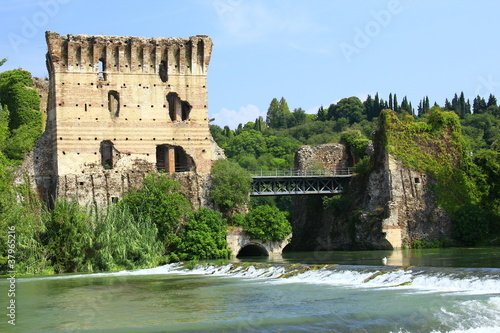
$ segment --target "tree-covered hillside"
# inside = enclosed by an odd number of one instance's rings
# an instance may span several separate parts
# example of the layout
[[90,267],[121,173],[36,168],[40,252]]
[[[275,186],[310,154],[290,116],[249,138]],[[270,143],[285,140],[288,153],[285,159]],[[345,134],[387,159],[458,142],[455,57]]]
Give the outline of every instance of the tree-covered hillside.
[[[313,145],[342,141],[358,149],[357,161],[367,162],[362,155],[365,141],[371,140],[381,121],[386,121],[388,116],[395,117],[407,131],[396,131],[392,134],[401,133],[402,137],[392,136],[392,153],[413,168],[430,173],[441,180],[442,188],[438,188],[441,203],[457,221],[472,211],[481,213],[467,219],[478,225],[484,220],[488,220],[489,234],[498,234],[500,230],[500,110],[496,99],[492,94],[486,98],[478,96],[471,103],[462,92],[445,101],[442,108],[435,101],[431,107],[428,96],[420,99],[416,111],[405,95],[399,104],[397,94],[390,94],[387,100],[380,98],[378,94],[363,101],[356,97],[345,98],[327,108],[320,107],[315,115],[307,114],[299,107],[291,112],[285,98],[273,99],[269,106],[266,119],[259,118],[252,122],[241,124],[235,130],[212,125],[211,130],[215,140],[225,150],[227,157],[247,169],[278,169],[293,168],[293,156],[299,145]],[[430,127],[445,121],[454,129],[447,138],[433,137]],[[444,170],[437,157],[422,147],[428,144],[440,152],[439,158],[455,158],[454,168]],[[289,210],[291,203],[289,199],[254,198],[253,204],[273,204]],[[392,111],[383,113],[383,109]],[[386,126],[395,122],[386,122]]]

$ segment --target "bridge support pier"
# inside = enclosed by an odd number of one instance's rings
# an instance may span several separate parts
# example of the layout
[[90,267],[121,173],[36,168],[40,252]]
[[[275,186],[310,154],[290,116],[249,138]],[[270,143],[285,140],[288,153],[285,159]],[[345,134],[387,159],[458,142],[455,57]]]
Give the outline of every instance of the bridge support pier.
[[281,241],[257,240],[251,238],[246,231],[242,228],[236,228],[228,233],[226,238],[232,253],[232,256],[236,257],[241,253],[247,252],[248,253],[255,253],[255,255],[267,255],[265,256],[281,255],[283,250],[289,242],[292,236],[291,233],[285,240]]

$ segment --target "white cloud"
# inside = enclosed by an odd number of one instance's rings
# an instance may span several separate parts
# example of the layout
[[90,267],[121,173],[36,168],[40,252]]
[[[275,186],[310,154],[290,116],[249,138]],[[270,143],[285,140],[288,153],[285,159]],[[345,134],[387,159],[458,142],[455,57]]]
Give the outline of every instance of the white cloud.
[[249,104],[246,106],[239,107],[238,111],[222,108],[219,112],[212,114],[212,118],[215,118],[214,124],[215,124],[221,127],[228,126],[232,129],[235,129],[240,123],[244,124],[250,121],[254,121],[261,115],[265,120],[266,112],[261,112],[256,105]]

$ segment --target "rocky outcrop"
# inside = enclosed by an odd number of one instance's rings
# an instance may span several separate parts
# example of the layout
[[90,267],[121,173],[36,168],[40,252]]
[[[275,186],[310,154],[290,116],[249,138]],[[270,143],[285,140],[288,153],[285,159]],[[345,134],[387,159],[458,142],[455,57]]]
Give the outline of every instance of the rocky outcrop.
[[[293,227],[293,248],[303,250],[366,249],[386,249],[401,248],[405,242],[410,243],[416,240],[433,241],[450,237],[451,220],[447,213],[438,206],[433,190],[435,182],[430,176],[406,167],[400,162],[386,152],[383,146],[375,142],[374,146],[369,145],[370,153],[371,171],[366,175],[354,175],[351,181],[348,194],[341,197],[331,197],[305,196],[295,200]],[[297,154],[297,166],[301,167],[323,161],[330,148],[332,156],[337,156],[341,150],[338,145],[315,150],[320,154]],[[309,148],[301,148],[305,151],[313,151]]]
[[316,146],[302,146],[297,152],[295,156],[295,168],[299,170],[315,170],[320,169],[332,172],[339,169],[346,169],[348,166],[348,162],[347,151],[345,145],[338,143],[333,143],[329,144],[324,144]]

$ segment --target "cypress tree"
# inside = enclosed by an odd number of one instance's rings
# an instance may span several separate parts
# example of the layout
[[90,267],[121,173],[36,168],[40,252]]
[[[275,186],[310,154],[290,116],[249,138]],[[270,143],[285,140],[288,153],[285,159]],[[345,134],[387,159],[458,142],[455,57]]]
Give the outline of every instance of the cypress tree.
[[266,119],[266,123],[269,128],[279,128],[279,120],[280,114],[279,116],[280,110],[280,105],[277,99],[273,98],[268,109]]
[[377,116],[379,115],[383,108],[383,104],[379,98],[379,96],[377,92],[374,99],[374,101],[373,108],[374,112]]
[[317,116],[317,120],[320,121],[324,121],[328,120],[326,118],[326,113],[323,107],[324,106],[320,106],[319,110],[318,108]]
[[487,108],[491,106],[498,106],[497,104],[497,100],[496,100],[495,96],[494,96],[491,94],[490,93],[487,104],[486,105]]

